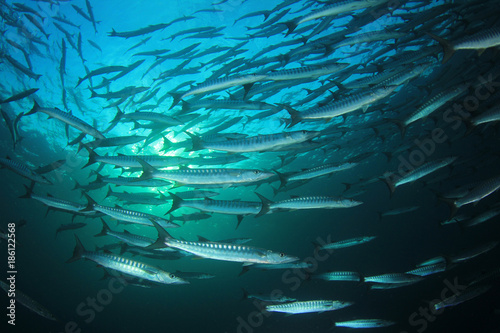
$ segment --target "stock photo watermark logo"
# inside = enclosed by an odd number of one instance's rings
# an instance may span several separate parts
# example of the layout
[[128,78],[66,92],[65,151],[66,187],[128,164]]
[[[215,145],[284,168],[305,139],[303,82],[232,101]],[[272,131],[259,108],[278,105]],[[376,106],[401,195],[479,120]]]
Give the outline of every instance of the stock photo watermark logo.
[[[106,306],[110,305],[116,295],[121,293],[129,283],[119,276],[117,275],[111,277],[108,281],[106,288],[102,288],[96,293],[94,297],[89,296],[83,301],[78,304],[75,309],[75,313],[88,325],[94,321],[98,313],[102,312]],[[58,333],[81,333],[82,330],[76,321],[69,321],[65,323],[63,331]],[[110,275],[115,275],[115,273],[111,271]]]
[[[307,268],[300,268],[288,269],[282,274],[281,279],[282,283],[286,285],[289,291],[295,291],[301,286],[303,282],[307,280],[311,274],[318,270],[319,263],[326,261],[334,251],[330,249],[325,249],[322,255],[319,250],[315,250],[313,255],[304,259],[303,262],[307,264]],[[264,324],[265,318],[269,318],[271,314],[265,310],[265,306],[263,302],[254,299],[253,304],[256,309],[248,314],[245,319],[239,315],[236,319],[238,325],[236,329],[236,333],[252,333]],[[317,237],[315,242],[317,249],[327,244],[332,242],[331,235],[328,235],[326,241],[321,237]],[[274,289],[268,295],[273,299],[278,299],[285,295],[284,291],[281,289]]]
[[[421,307],[416,311],[411,314],[408,319],[409,325],[416,329],[414,330],[419,333],[423,333],[428,327],[430,322],[431,324],[433,322],[438,318],[436,317],[444,312],[444,308],[436,309],[436,305],[446,300],[453,299],[460,296],[467,288],[467,286],[459,284],[457,276],[451,283],[448,279],[444,279],[443,283],[446,287],[441,290],[440,297],[429,302],[427,307]],[[399,333],[409,333],[412,331],[402,331]]]

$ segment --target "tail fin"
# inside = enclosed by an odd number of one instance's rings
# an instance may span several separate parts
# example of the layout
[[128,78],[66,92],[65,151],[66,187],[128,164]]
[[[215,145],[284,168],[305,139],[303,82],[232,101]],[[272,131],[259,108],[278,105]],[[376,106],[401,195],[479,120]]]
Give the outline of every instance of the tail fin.
[[89,98],[93,98],[98,97],[98,95],[93,89],[89,88],[91,92],[91,97]]
[[86,208],[81,211],[83,212],[88,211],[92,211],[94,210],[93,206],[97,204],[95,200],[90,197],[87,193],[83,192],[82,192],[85,197],[86,198],[88,202]]
[[270,206],[272,203],[272,201],[271,201],[260,194],[255,192],[255,193],[259,198],[261,200],[262,204],[261,210],[259,212],[255,217],[258,217],[263,215],[269,212],[270,210]]
[[442,64],[445,64],[453,55],[455,51],[452,44],[444,39],[431,33],[427,33],[427,35],[428,35],[434,39],[439,42],[439,43],[442,47],[444,52],[443,57]]
[[101,232],[93,236],[95,237],[99,237],[108,235],[108,232],[111,231],[111,230],[104,220],[104,219],[101,218],[101,221],[103,225]]
[[68,263],[70,263],[78,260],[84,257],[83,256],[83,255],[86,251],[78,237],[75,235],[76,244],[73,252],[73,256],[65,262]]
[[33,193],[33,188],[35,183],[33,182],[32,182],[30,187],[29,187],[25,185],[24,185],[26,192],[25,194],[19,197],[20,198],[31,198],[31,197]]
[[89,155],[88,160],[88,162],[82,167],[84,168],[89,166],[95,163],[97,163],[97,158],[100,156],[96,153],[86,145],[85,144],[81,144],[87,151]]
[[[241,300],[249,299],[248,298],[249,294],[248,293],[244,288],[241,288],[243,293]],[[246,267],[245,265],[244,267]]]
[[203,144],[203,140],[199,137],[189,132],[185,131],[184,133],[188,135],[190,138],[192,142],[192,146],[191,150],[184,149],[186,150],[184,151],[193,151],[200,150],[204,149]]
[[278,189],[279,190],[286,186],[287,184],[288,179],[287,178],[285,175],[275,170],[274,171],[278,176],[280,181],[280,185]]
[[172,199],[172,205],[170,209],[165,214],[165,215],[169,214],[174,211],[181,207],[181,205],[183,201],[183,199],[176,195],[172,193],[168,192],[170,196]]
[[156,170],[155,168],[148,163],[141,159],[137,157],[136,158],[137,160],[141,165],[143,169],[143,172],[139,178],[141,180],[145,180],[153,178],[153,175]]
[[29,112],[24,114],[24,116],[30,115],[35,113],[39,111],[40,107],[36,100],[35,99],[34,104],[32,108]]
[[441,196],[438,196],[438,200],[440,200],[444,202],[449,206],[450,210],[450,212],[449,219],[453,218],[456,214],[458,210],[458,208],[454,200],[453,199],[445,198]]
[[288,126],[289,128],[292,127],[301,121],[300,112],[285,104],[282,104],[278,103],[276,104],[282,107],[290,114],[291,120],[290,124]]
[[391,198],[396,188],[396,185],[388,179],[390,178],[388,177],[380,177],[379,179],[383,181],[388,187],[390,191]]
[[173,101],[172,104],[169,109],[170,110],[179,103],[180,99],[181,101],[182,94],[178,93],[169,92],[168,94],[173,97]]
[[115,108],[117,108],[117,112],[115,116],[111,121],[111,123],[115,123],[117,122],[123,117],[124,113],[117,107]]
[[169,246],[165,244],[165,240],[168,239],[172,238],[170,234],[156,222],[153,220],[151,220],[152,225],[153,224],[156,229],[158,233],[158,237],[155,243],[153,243],[145,248],[143,249],[150,250],[162,248],[168,247]]
[[288,30],[285,36],[286,37],[294,31],[297,26],[297,24],[293,21],[290,21],[282,23],[285,24],[287,26]]
[[394,123],[399,129],[401,133],[401,137],[404,138],[406,133],[406,127],[404,122],[398,119],[392,119],[388,118],[387,120],[390,122]]

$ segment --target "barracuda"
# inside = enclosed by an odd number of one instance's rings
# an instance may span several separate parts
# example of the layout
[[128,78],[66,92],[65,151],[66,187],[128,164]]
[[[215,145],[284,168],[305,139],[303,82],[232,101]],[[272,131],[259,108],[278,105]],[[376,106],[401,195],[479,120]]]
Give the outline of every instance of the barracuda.
[[344,308],[354,304],[353,302],[338,301],[330,300],[314,300],[310,301],[300,301],[283,304],[274,305],[270,305],[266,306],[266,311],[271,312],[278,312],[290,314],[297,314],[317,312],[321,313],[323,312],[336,310]]
[[308,78],[317,78],[324,75],[329,75],[345,69],[349,64],[345,63],[336,63],[320,66],[312,66],[283,70],[275,72],[268,74],[266,79],[274,81],[289,80],[301,79]]
[[85,249],[77,236],[75,234],[76,244],[72,257],[66,263],[70,263],[83,258],[93,261],[102,266],[117,271],[151,281],[163,284],[188,284],[190,283],[176,276],[172,273],[166,272],[156,267],[137,261],[132,260],[121,256],[110,254],[87,251]]
[[479,32],[465,37],[453,42],[450,42],[444,39],[433,34],[428,33],[430,36],[440,43],[443,48],[444,53],[442,63],[446,63],[453,55],[457,50],[463,50],[467,49],[474,50],[478,50],[480,54],[486,49],[500,45],[500,28],[496,27]]
[[294,132],[271,134],[261,135],[239,139],[222,141],[210,142],[204,141],[188,132],[186,132],[191,138],[193,142],[192,150],[210,149],[214,150],[225,151],[233,153],[256,152],[272,151],[285,148],[289,146],[309,140],[319,135],[320,131],[307,131],[303,130]]
[[362,202],[351,199],[338,198],[334,197],[320,196],[313,196],[309,197],[299,197],[272,203],[268,206],[270,210],[287,210],[310,209],[317,209],[324,208],[322,209],[349,208],[354,207],[362,204]]
[[119,232],[111,230],[101,217],[101,221],[103,225],[101,232],[93,236],[96,237],[111,236],[120,240],[130,245],[141,247],[146,247],[154,243],[155,241],[154,239],[147,237],[133,234],[125,230],[124,232]]
[[344,1],[340,1],[330,5],[325,6],[321,9],[315,11],[295,21],[285,22],[288,28],[287,36],[299,25],[306,22],[320,18],[328,16],[333,16],[361,9],[372,7],[386,2],[389,0],[346,0]]
[[48,185],[52,184],[48,179],[41,175],[36,172],[25,165],[18,162],[11,160],[7,155],[7,158],[0,158],[0,166],[5,167],[21,176],[26,178],[34,182],[44,184],[48,184]]
[[281,182],[280,187],[281,188],[285,187],[288,182],[293,181],[303,180],[307,180],[329,174],[349,169],[354,167],[358,165],[359,163],[346,162],[341,164],[327,164],[309,169],[287,176],[283,174],[277,172]]
[[206,242],[197,242],[177,240],[171,237],[169,233],[165,230],[157,223],[152,221],[158,232],[158,240],[150,248],[156,248],[169,247],[184,251],[195,255],[199,257],[223,261],[241,262],[245,265],[250,265],[256,263],[273,265],[297,261],[299,258],[282,253],[274,252],[270,250],[241,245],[236,245],[228,243]]
[[203,200],[185,200],[172,193],[169,193],[173,201],[170,210],[165,215],[170,213],[181,207],[187,207],[201,210],[207,212],[226,214],[233,215],[237,215],[238,221],[236,228],[238,228],[242,220],[245,215],[258,215],[262,209],[262,204],[259,202],[254,202],[234,200],[215,200],[207,198]]
[[356,94],[354,94],[335,102],[325,106],[308,110],[307,111],[299,112],[284,104],[278,104],[287,110],[291,117],[291,122],[289,126],[290,128],[303,120],[320,119],[324,119],[328,120],[351,112],[362,108],[364,113],[368,109],[369,105],[379,100],[384,98],[393,92],[398,86],[390,86],[366,91]]
[[356,272],[344,271],[337,271],[335,272],[331,272],[314,275],[313,276],[314,279],[319,279],[329,281],[347,281],[360,282],[361,280],[360,274]]
[[203,94],[225,89],[236,86],[243,86],[245,90],[246,94],[255,82],[265,80],[267,75],[250,74],[249,75],[237,76],[231,76],[202,83],[192,88],[186,92],[181,95],[170,93],[174,99],[172,104],[170,108],[171,109],[181,100],[187,97],[192,95]]
[[401,130],[402,136],[404,136],[407,126],[414,122],[427,117],[433,112],[449,101],[462,94],[469,88],[469,84],[462,84],[452,88],[439,93],[426,102],[420,107],[406,118],[403,122],[395,122]]
[[143,180],[154,178],[158,178],[177,183],[177,185],[182,185],[186,184],[191,185],[221,185],[230,186],[234,184],[251,183],[266,179],[274,175],[273,173],[252,169],[236,169],[224,168],[202,169],[184,169],[159,171],[143,160],[136,158],[143,167],[143,172],[140,179]]
[[65,112],[57,108],[50,108],[40,107],[35,100],[33,108],[25,114],[25,116],[40,112],[47,114],[49,118],[54,118],[59,120],[70,126],[75,128],[83,133],[87,134],[94,137],[98,139],[104,139],[105,137],[103,134],[93,127],[82,120],[74,116],[70,112]]
[[384,274],[375,276],[364,277],[364,282],[383,283],[388,284],[386,283],[393,284],[401,284],[418,282],[424,279],[422,276],[404,273],[388,273]]
[[427,175],[433,172],[451,164],[458,158],[454,156],[436,160],[430,161],[426,163],[421,166],[414,169],[398,179],[394,181],[391,179],[394,175],[388,176],[390,177],[381,178],[387,185],[392,195],[397,187],[405,184],[410,183],[422,178]]
[[[25,307],[41,316],[50,320],[56,321],[57,319],[49,310],[22,292],[16,287],[15,292],[15,301],[25,306]],[[0,281],[0,286],[10,297],[10,285],[4,282],[5,281]]]
[[365,243],[370,241],[376,238],[376,236],[366,236],[362,237],[358,237],[340,241],[332,243],[325,244],[321,246],[320,246],[316,244],[314,245],[319,246],[319,249],[338,249],[357,245]]
[[95,211],[100,212],[115,219],[136,224],[151,226],[153,221],[161,225],[166,228],[176,228],[180,226],[167,220],[154,215],[149,214],[136,211],[128,210],[118,207],[112,207],[102,206],[98,204],[88,195],[85,192],[84,194],[88,201],[88,206],[84,209],[87,211]]
[[434,274],[445,271],[447,267],[446,261],[433,264],[419,267],[412,270],[406,272],[406,274],[409,274],[421,276],[425,276]]
[[334,326],[336,327],[359,328],[368,328],[387,327],[395,324],[395,322],[386,320],[378,319],[358,319],[356,320],[347,321],[339,322],[334,322]]
[[449,205],[450,209],[450,218],[454,216],[459,208],[466,205],[477,202],[488,196],[496,191],[500,188],[500,175],[475,184],[463,197],[456,200],[449,199],[443,198],[439,198]]

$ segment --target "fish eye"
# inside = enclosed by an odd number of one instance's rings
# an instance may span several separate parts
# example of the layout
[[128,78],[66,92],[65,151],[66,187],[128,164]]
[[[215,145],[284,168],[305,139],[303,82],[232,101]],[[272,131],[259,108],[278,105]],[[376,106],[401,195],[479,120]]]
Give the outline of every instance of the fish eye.
[[175,278],[176,276],[174,274],[170,274],[170,278]]
[[261,172],[258,170],[254,170],[254,174],[258,174]]
[[307,131],[305,130],[300,131],[303,133],[301,134],[307,134]]
[[284,257],[286,255],[284,253],[280,253],[279,255],[280,257]]

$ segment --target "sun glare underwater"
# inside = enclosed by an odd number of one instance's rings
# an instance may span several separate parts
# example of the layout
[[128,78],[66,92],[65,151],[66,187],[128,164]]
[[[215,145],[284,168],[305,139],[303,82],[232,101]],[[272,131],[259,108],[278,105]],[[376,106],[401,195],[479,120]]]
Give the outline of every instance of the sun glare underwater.
[[85,0],[0,0],[0,95],[1,259],[1,332],[220,332],[250,333],[383,332],[408,333],[439,332],[500,332],[499,198],[500,178],[499,122],[500,118],[500,8],[497,0],[275,0],[109,1]]

